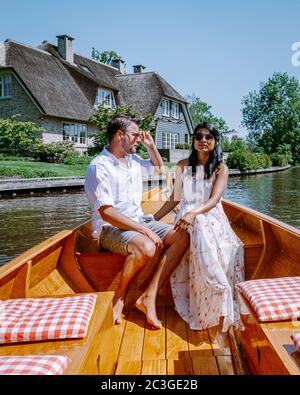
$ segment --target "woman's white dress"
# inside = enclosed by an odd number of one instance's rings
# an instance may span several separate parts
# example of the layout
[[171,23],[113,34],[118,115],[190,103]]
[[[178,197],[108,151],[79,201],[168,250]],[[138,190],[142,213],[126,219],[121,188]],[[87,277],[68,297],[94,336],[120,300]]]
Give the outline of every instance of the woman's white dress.
[[[170,282],[176,310],[179,314],[189,325],[191,329],[200,330],[218,325],[220,317],[224,317],[222,332],[227,331],[231,324],[238,328],[240,314],[238,296],[234,287],[236,283],[244,281],[244,257],[243,244],[232,229],[220,201],[216,207],[203,214],[197,215],[193,225],[189,228],[190,238],[190,247],[170,277]],[[185,167],[182,176],[182,184],[183,188],[179,211],[176,216],[175,223],[187,212],[199,206],[209,199],[215,178],[215,174],[208,180],[204,179],[204,166],[197,166],[196,176],[191,174],[191,167]]]

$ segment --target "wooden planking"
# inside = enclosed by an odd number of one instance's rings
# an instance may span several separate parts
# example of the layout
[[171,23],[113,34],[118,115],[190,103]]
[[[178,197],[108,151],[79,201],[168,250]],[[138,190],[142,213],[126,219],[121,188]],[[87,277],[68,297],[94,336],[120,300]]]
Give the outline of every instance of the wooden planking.
[[73,231],[69,230],[64,230],[53,236],[44,241],[36,246],[26,251],[17,257],[13,259],[4,265],[0,267],[0,280],[6,276],[10,273],[14,271],[30,260],[32,260],[34,266],[36,260],[40,260],[44,256],[48,255],[52,250],[62,245],[65,241],[68,236],[72,234]]
[[64,277],[69,285],[77,292],[90,292],[95,290],[88,281],[81,269],[77,261],[75,253],[76,249],[77,231],[73,231],[73,232],[70,236],[66,238],[61,255],[59,263],[59,270],[63,273]]
[[300,274],[300,261],[294,260],[288,256],[283,251],[276,256],[272,262],[269,261],[268,265],[266,265],[262,274],[259,278],[276,278],[280,277],[299,276]]
[[139,375],[141,374],[142,362],[140,361],[131,361],[121,360],[123,361],[118,361],[116,369],[115,375]]
[[288,228],[288,225],[282,224],[284,226],[276,226],[276,224],[272,224],[271,229],[281,250],[282,250],[297,263],[298,274],[299,273],[300,267],[299,263],[300,261],[300,254],[299,245],[300,231],[299,229],[290,227],[291,229]]
[[78,263],[85,275],[88,280],[95,290],[100,291],[114,291],[118,286],[126,257],[110,252],[104,251],[98,252],[96,253],[77,253],[76,258]]
[[18,269],[18,273],[16,274],[12,290],[10,295],[10,299],[17,298],[24,298],[28,296],[29,286],[30,275],[31,269],[31,265],[32,261],[31,260],[25,264]]
[[172,359],[168,359],[167,362],[167,375],[192,375],[193,371],[192,362],[190,358],[183,358],[181,359],[175,359],[177,360]]
[[144,375],[166,375],[167,373],[167,361],[164,359],[158,360],[160,359],[157,359],[152,361],[150,360],[144,360],[142,363],[142,369],[141,374]]
[[193,372],[196,375],[219,375],[218,365],[215,356],[210,356],[212,357],[198,357],[192,358]]
[[234,362],[232,357],[230,356],[218,356],[216,357],[219,369],[221,375],[235,375]]
[[119,355],[120,349],[122,342],[127,322],[128,310],[125,314],[123,311],[122,316],[122,323],[119,325],[114,325],[113,329],[115,334],[115,339],[116,345],[117,355]]
[[142,357],[144,337],[145,320],[145,316],[140,312],[136,310],[130,310],[127,319],[127,321],[119,354],[118,361],[141,361]]
[[[294,356],[296,349],[292,340],[290,336],[300,332],[300,321],[291,322],[293,321],[287,321],[285,322],[280,322],[268,323],[260,324],[261,329],[269,342],[272,348],[280,359],[285,367],[291,375],[300,375],[300,366]],[[261,361],[261,367],[270,368],[267,366],[268,360],[268,354],[262,354]]]
[[43,280],[53,271],[57,268],[59,257],[63,248],[60,245],[59,247],[49,253],[41,259],[33,263],[32,266],[30,280],[30,288],[34,287],[36,285]]
[[57,269],[52,271],[48,276],[38,283],[32,288],[30,288],[28,293],[28,297],[52,296],[54,295],[75,294],[74,290],[67,284]]
[[189,357],[189,350],[188,346],[187,337],[186,327],[185,323],[176,312],[173,307],[166,307],[166,329],[167,345],[166,352],[168,360],[177,360],[182,358]]
[[230,225],[234,231],[245,245],[245,248],[261,246],[263,245],[263,241],[261,233],[250,231],[246,228],[243,228],[235,223],[231,223]]
[[166,359],[166,344],[165,311],[165,307],[157,307],[157,314],[159,319],[162,323],[163,327],[159,330],[154,330],[150,328],[149,324],[146,325],[144,342],[143,353],[142,357],[143,361],[149,361]]
[[188,345],[191,357],[206,357],[213,356],[213,353],[211,344],[208,332],[207,330],[192,330],[190,329],[188,324],[186,324],[187,336],[188,341]]
[[231,351],[228,336],[228,334],[220,331],[219,330],[217,326],[210,328],[208,330],[212,347],[213,353],[216,356],[222,355],[227,356],[231,356]]

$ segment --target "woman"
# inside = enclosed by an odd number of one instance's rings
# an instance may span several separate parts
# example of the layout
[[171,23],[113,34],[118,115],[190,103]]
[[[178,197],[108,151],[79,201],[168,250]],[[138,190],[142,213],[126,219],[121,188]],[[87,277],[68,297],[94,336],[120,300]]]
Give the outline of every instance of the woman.
[[175,220],[175,227],[177,231],[188,230],[190,237],[190,247],[170,277],[171,287],[176,310],[185,321],[189,323],[190,329],[201,330],[218,325],[223,332],[227,331],[231,325],[239,326],[239,309],[235,284],[244,280],[243,244],[233,231],[226,216],[221,203],[221,198],[227,186],[228,176],[228,168],[222,161],[222,156],[220,136],[217,130],[206,123],[201,123],[194,130],[192,149],[189,158],[182,160],[178,163],[174,188],[171,198],[155,215],[156,220],[160,219],[180,202],[180,207]]

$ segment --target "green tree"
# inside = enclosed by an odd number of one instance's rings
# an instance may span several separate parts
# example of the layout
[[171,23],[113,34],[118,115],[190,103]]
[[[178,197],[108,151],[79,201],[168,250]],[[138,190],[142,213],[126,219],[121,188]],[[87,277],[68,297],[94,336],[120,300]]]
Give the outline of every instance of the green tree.
[[[147,114],[143,117],[140,116],[140,114],[133,110],[131,106],[116,106],[115,108],[111,108],[100,106],[97,110],[93,115],[90,120],[90,121],[98,126],[98,130],[94,137],[94,146],[89,149],[89,154],[93,155],[93,154],[102,150],[104,146],[108,144],[107,135],[106,131],[108,122],[116,115],[125,115],[134,118],[138,119],[140,122],[139,126],[140,130],[145,131],[149,131],[155,140],[156,122],[156,118],[151,114]],[[137,151],[142,157],[146,157],[148,153],[144,146],[140,144]]]
[[243,138],[236,136],[232,136],[232,138],[230,144],[230,151],[241,150],[247,150],[247,145]]
[[220,117],[216,117],[211,111],[212,107],[193,94],[186,97],[189,104],[190,111],[193,121],[194,125],[196,125],[203,122],[207,122],[214,125],[220,132],[224,134],[229,133],[235,132],[229,129],[224,119]]
[[115,60],[119,60],[122,58],[114,51],[106,51],[100,52],[94,48],[92,48],[92,55],[91,55],[93,59],[101,62],[105,64],[111,65],[111,63]]
[[16,154],[25,155],[29,155],[33,146],[40,140],[40,136],[42,129],[38,127],[35,123],[31,122],[22,122],[17,120],[19,115],[16,115],[9,119],[0,119],[0,149]]
[[262,146],[265,153],[269,154],[277,152],[290,155],[293,163],[300,162],[300,87],[296,77],[291,77],[286,73],[282,73],[276,72],[266,82],[261,83],[259,91],[254,91],[250,93],[242,99],[242,125],[246,127],[249,132],[249,136],[250,140],[257,142],[258,145]]

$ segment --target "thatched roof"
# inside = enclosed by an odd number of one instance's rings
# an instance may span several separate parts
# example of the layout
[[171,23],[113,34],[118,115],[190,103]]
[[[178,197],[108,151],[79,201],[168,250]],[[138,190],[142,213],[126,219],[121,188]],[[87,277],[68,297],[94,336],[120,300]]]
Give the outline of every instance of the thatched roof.
[[11,67],[29,91],[44,113],[55,117],[86,121],[90,118],[93,112],[97,89],[101,87],[113,90],[116,96],[117,104],[127,106],[131,105],[134,109],[142,115],[149,113],[154,114],[163,96],[185,103],[185,99],[177,92],[160,76],[154,72],[145,72],[133,74],[120,74],[119,70],[115,68],[74,53],[74,64],[67,62],[60,56],[55,45],[46,41],[36,48],[31,47],[11,40],[4,41],[5,49],[5,63],[1,66]]
[[117,74],[116,78],[118,82],[120,91],[120,101],[122,105],[131,105],[135,111],[139,112],[142,116],[148,113],[154,114],[163,96],[183,102],[187,101],[177,92],[160,76],[154,72],[144,72],[126,75]]
[[46,114],[57,117],[84,120],[90,119],[92,109],[90,104],[80,88],[75,82],[71,75],[61,62],[47,52],[39,49],[29,47],[10,40],[5,41],[6,53],[6,66],[13,68]]

